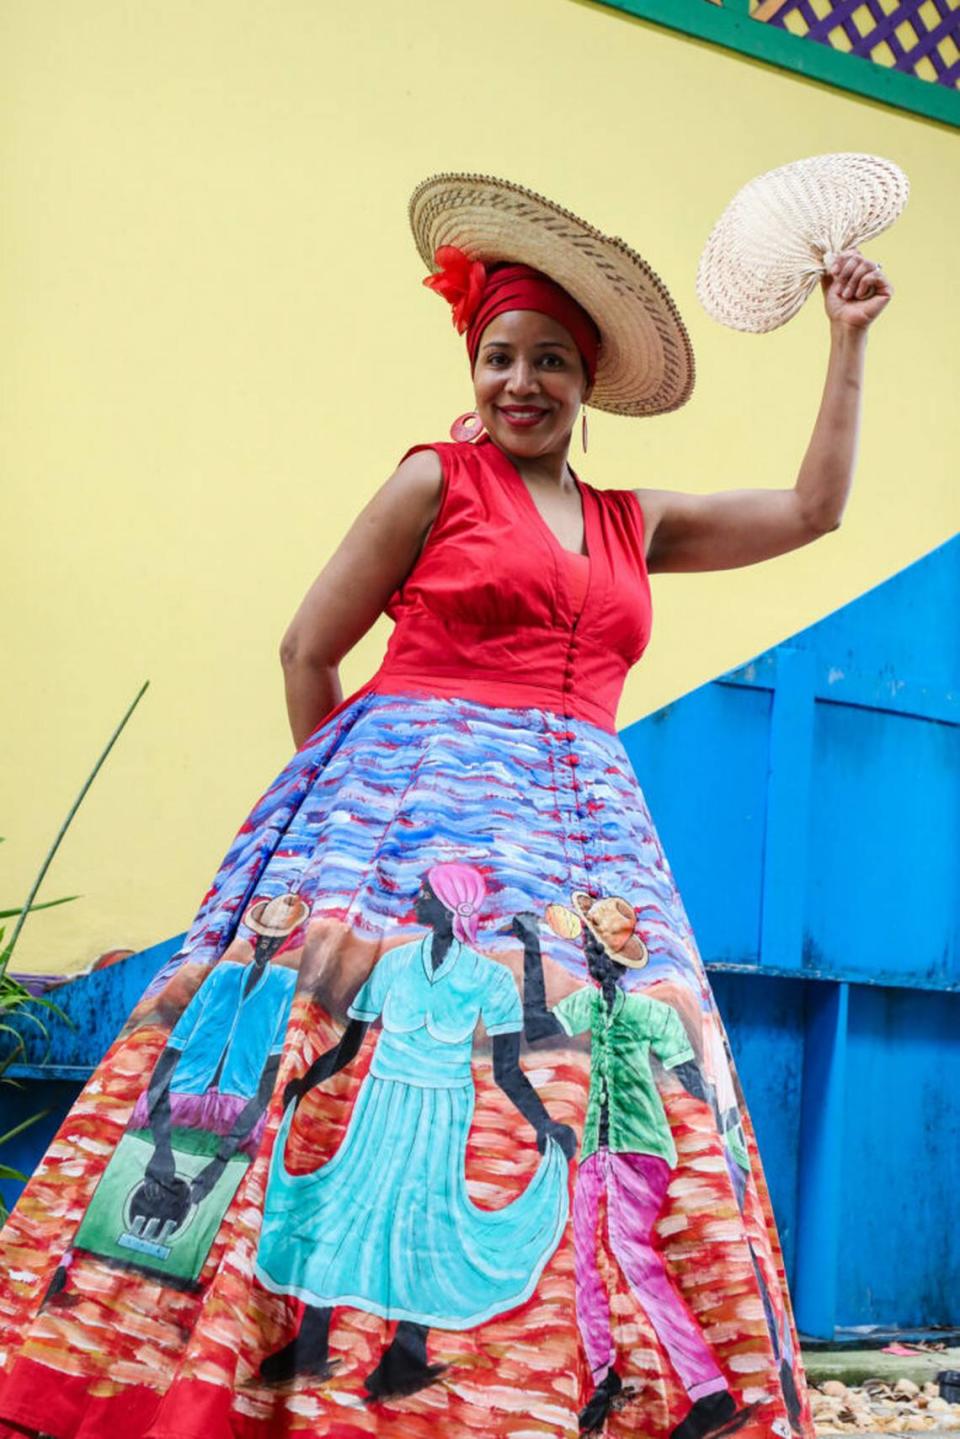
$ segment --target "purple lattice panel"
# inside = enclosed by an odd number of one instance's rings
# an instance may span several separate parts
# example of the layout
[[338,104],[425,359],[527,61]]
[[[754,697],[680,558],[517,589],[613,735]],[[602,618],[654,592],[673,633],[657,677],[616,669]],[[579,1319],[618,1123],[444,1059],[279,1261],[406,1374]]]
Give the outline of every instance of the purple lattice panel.
[[[936,74],[922,77],[953,88],[960,84],[960,0],[902,0],[888,14],[877,0],[831,0],[829,11],[821,18],[808,0],[785,0],[781,6],[761,5],[758,18],[786,30],[786,16],[797,13],[808,29],[804,37],[834,47],[833,36],[841,29],[849,42],[851,53],[872,61],[875,48],[885,41],[893,58],[893,68],[916,76],[918,63],[926,57]],[[917,36],[914,44],[905,44],[895,31],[904,21],[908,21]],[[862,30],[854,16],[865,9],[872,23]],[[931,7],[937,12],[937,20],[930,24],[920,12]],[[941,54],[941,45],[949,53]]]

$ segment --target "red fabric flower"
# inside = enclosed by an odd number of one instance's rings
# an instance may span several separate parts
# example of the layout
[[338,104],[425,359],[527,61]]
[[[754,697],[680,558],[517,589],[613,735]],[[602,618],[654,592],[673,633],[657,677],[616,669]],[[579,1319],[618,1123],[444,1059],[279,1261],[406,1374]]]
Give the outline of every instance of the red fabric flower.
[[455,328],[461,334],[466,331],[481,301],[487,278],[486,269],[481,261],[473,261],[458,247],[448,245],[439,247],[435,253],[434,262],[439,268],[438,272],[425,278],[423,284],[441,295],[452,307],[452,317]]

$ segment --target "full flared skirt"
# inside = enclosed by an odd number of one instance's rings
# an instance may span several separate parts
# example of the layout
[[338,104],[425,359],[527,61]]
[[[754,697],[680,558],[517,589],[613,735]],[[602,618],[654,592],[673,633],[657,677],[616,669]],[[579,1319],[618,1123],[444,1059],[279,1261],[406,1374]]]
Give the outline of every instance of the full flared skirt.
[[[666,1439],[693,1408],[690,1354],[728,1390],[741,1435],[813,1435],[780,1247],[752,1127],[694,936],[635,776],[617,736],[546,711],[366,693],[332,718],[296,754],[241,826],[178,954],[155,980],[64,1123],[3,1231],[4,1276],[0,1282],[0,1436],[33,1431],[77,1439],[266,1439],[289,1435],[418,1439],[546,1435],[572,1439],[597,1380],[585,1355],[570,1215],[579,1166],[524,1118],[496,1066],[482,1000],[463,988],[455,998],[474,1030],[460,1106],[442,1089],[426,1104],[403,1083],[388,1094],[368,1069],[384,1031],[374,1022],[355,1055],[291,1107],[285,1087],[341,1041],[352,1000],[391,949],[426,935],[413,906],[424,875],[438,864],[475,909],[473,948],[499,967],[499,1029],[515,1033],[525,973],[515,915],[534,927],[547,1007],[590,982],[574,893],[626,901],[650,958],[621,982],[674,1010],[690,1043],[699,1082],[648,1057],[676,1159],[656,1223],[638,1220],[623,1241],[639,1259],[628,1277],[617,1260],[600,1203],[593,1259],[606,1291],[610,1353],[624,1385],[604,1432]],[[595,1055],[587,1034],[521,1045],[521,1073],[549,1121],[582,1137]],[[424,1325],[431,1381],[411,1393],[372,1397],[365,1385],[404,1318]],[[270,1383],[259,1366],[298,1333],[306,1305],[332,1307],[329,1369]],[[270,1003],[229,1006],[236,965],[293,969],[296,985],[273,984]],[[205,1055],[221,1056],[200,1104],[194,1092]],[[658,1302],[637,1277],[645,1265],[657,1274]],[[663,1321],[665,1285],[684,1332]]]

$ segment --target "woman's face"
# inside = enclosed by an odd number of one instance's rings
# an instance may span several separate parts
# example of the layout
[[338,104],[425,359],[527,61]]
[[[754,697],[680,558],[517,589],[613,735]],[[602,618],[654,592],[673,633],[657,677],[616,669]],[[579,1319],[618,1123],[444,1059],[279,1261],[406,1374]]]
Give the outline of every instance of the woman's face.
[[520,310],[500,314],[488,325],[481,338],[473,375],[477,410],[486,431],[501,448],[521,458],[534,458],[567,448],[576,416],[589,390],[580,354],[569,332],[558,321],[534,311]]
[[445,921],[449,922],[450,915],[447,909],[434,893],[425,874],[421,880],[421,884],[413,903],[414,912],[419,922],[435,927]]

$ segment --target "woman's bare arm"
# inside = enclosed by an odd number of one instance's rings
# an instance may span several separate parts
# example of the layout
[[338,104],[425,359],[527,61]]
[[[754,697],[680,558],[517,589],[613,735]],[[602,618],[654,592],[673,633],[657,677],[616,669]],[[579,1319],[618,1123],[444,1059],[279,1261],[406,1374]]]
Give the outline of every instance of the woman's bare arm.
[[805,545],[839,526],[851,487],[856,460],[868,326],[885,307],[893,293],[890,283],[856,251],[846,251],[838,258],[834,272],[821,283],[830,328],[830,353],[823,395],[811,438],[794,486],[789,489],[739,489],[703,495],[648,489],[635,490],[644,512],[648,566],[651,571],[698,571],[731,568],[757,563]]
[[423,450],[405,459],[363,510],[302,601],[283,638],[280,653],[284,674],[287,708],[293,737],[298,748],[342,698],[338,669],[341,659],[373,625],[416,562],[440,506],[442,474],[439,458],[435,451]]

